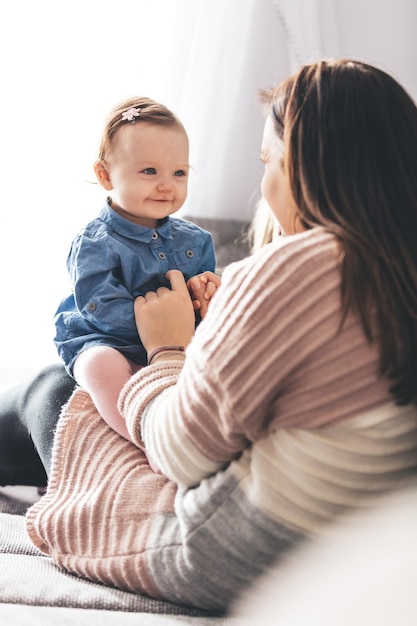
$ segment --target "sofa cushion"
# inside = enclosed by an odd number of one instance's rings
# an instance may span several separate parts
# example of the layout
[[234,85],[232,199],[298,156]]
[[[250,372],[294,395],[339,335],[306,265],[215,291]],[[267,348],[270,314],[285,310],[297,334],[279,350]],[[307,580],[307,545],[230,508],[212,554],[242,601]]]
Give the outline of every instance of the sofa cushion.
[[217,261],[217,269],[220,274],[225,266],[233,262],[248,256],[250,249],[250,242],[248,233],[250,226],[250,222],[246,221],[232,220],[224,220],[209,218],[200,218],[192,216],[184,217],[212,234]]

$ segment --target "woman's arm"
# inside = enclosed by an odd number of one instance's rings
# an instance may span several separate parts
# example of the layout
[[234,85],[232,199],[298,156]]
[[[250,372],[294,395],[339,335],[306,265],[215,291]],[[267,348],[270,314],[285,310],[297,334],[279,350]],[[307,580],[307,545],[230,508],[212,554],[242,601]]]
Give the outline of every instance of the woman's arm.
[[[162,343],[187,345],[185,356],[173,353],[144,368],[129,381],[122,392],[122,410],[133,440],[142,442],[162,472],[178,483],[191,485],[238,457],[244,449],[268,434],[271,428],[288,427],[315,427],[338,419],[339,415],[345,415],[346,395],[356,388],[351,378],[355,372],[343,377],[345,366],[344,356],[351,339],[350,333],[340,338],[340,274],[337,244],[329,234],[313,231],[269,246],[253,257],[232,265],[224,271],[221,285],[211,303],[207,315],[192,337],[192,306],[182,276],[172,281],[173,289],[149,295],[148,303],[143,299],[137,308],[137,319],[145,346],[151,350]],[[328,397],[329,390],[337,389],[338,406],[333,401],[325,412],[322,407],[323,399]],[[184,333],[184,319],[188,314],[189,320]],[[365,341],[360,334],[354,341]],[[341,379],[345,388],[340,391]]]
[[[185,353],[174,349],[161,352],[147,369],[139,395],[137,390],[138,377],[134,376],[125,387],[121,397],[120,410],[125,416],[132,439],[141,447],[145,447],[148,455],[162,471],[166,475],[180,483],[194,484],[223,465],[223,459],[209,459],[190,439],[187,427],[178,425],[182,417],[178,408],[176,396],[177,389],[176,384],[183,368]],[[149,356],[157,349],[164,346],[172,347],[179,346],[186,348],[190,343],[194,333],[194,306],[182,274],[177,270],[172,270],[166,274],[171,283],[171,289],[161,287],[155,292],[150,292],[135,300],[135,316],[142,342]],[[216,287],[221,281],[216,277]]]
[[[135,316],[141,339],[149,355],[158,347],[183,345],[187,349],[184,370],[184,353],[166,351],[149,367],[145,368],[131,379],[121,394],[120,410],[125,417],[132,439],[141,447],[145,447],[147,453],[164,474],[181,484],[195,484],[222,466],[248,445],[246,437],[228,426],[233,412],[228,405],[225,389],[227,381],[221,379],[221,368],[215,367],[217,334],[215,328],[218,322],[216,317],[214,324],[206,332],[214,334],[209,346],[202,346],[195,338],[190,346],[194,330],[194,309],[182,274],[175,269],[168,273],[172,289],[161,288],[135,300]],[[223,313],[224,301],[216,308]]]

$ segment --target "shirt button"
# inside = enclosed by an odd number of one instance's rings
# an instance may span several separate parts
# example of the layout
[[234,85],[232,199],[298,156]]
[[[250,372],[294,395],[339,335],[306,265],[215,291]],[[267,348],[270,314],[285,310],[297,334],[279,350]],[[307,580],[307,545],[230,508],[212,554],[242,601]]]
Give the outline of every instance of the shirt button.
[[158,239],[159,236],[157,232],[155,231],[152,235],[152,239],[154,240]]
[[186,256],[189,258],[193,258],[194,257],[194,253],[193,250],[187,250],[186,252]]
[[96,310],[97,306],[94,302],[89,302],[87,306],[88,311],[93,312]]
[[166,257],[165,253],[161,252],[159,252],[158,255],[161,260],[165,260],[166,258]]

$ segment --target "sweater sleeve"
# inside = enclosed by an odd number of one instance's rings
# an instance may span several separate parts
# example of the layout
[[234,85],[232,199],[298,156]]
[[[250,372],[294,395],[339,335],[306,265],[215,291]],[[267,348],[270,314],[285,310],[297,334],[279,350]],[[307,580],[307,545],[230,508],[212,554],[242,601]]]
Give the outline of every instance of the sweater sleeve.
[[339,286],[340,276],[336,261],[336,245],[333,238],[324,235],[326,244],[318,247],[314,237],[290,238],[242,262],[233,264],[224,272],[222,285],[213,299],[209,311],[187,349],[185,363],[160,362],[139,371],[127,384],[121,394],[121,409],[132,437],[144,446],[163,473],[179,484],[193,485],[239,456],[245,448],[266,435],[279,417],[277,403],[284,386],[291,386],[291,380],[301,363],[333,334],[337,332],[340,308]]

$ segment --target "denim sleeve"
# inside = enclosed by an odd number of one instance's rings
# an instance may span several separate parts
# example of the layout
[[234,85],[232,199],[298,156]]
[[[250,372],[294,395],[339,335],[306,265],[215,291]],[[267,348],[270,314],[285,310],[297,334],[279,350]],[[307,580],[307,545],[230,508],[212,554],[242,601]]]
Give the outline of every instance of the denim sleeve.
[[201,235],[204,237],[203,248],[198,273],[209,271],[215,272],[216,268],[216,259],[213,241],[211,234],[207,232]]
[[116,247],[112,245],[111,238],[103,237],[97,239],[81,236],[74,241],[69,254],[67,264],[72,284],[75,303],[80,315],[98,330],[106,334],[111,333],[117,328],[117,334],[122,338],[137,337],[133,306],[134,298],[123,282],[123,273],[121,267],[121,257]]

